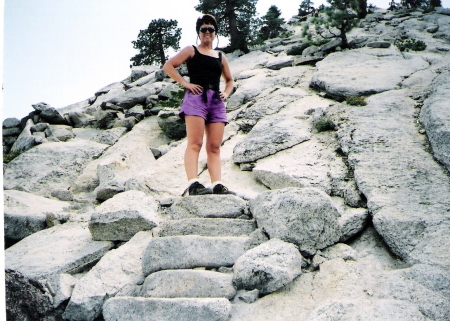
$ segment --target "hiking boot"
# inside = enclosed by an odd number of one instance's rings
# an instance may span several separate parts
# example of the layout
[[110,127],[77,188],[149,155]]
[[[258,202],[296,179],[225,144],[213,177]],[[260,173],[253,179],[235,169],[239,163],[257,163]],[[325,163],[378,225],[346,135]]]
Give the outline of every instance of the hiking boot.
[[236,195],[236,193],[231,191],[226,187],[222,184],[218,183],[220,184],[216,184],[212,190],[213,195],[214,194],[231,195]]
[[188,191],[190,196],[197,195],[212,194],[212,192],[210,189],[204,188],[206,187],[197,181],[193,183],[188,187]]

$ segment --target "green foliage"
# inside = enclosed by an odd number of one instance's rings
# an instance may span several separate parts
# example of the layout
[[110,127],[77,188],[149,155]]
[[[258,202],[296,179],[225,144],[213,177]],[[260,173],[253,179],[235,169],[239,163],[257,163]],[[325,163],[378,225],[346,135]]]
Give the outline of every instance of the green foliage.
[[3,154],[3,164],[8,164],[10,162],[18,156],[21,154],[19,153],[11,153],[13,152],[9,153]]
[[358,18],[361,19],[365,18],[367,14],[367,0],[358,0],[358,6],[357,10],[358,14]]
[[137,40],[132,42],[134,49],[138,49],[139,53],[130,59],[133,63],[132,66],[159,64],[164,64],[168,58],[166,51],[170,46],[175,50],[179,49],[179,43],[181,36],[181,28],[177,28],[178,22],[174,20],[157,19],[159,20],[152,20],[147,29],[140,30]]
[[304,37],[308,34],[309,26],[309,24],[307,23],[302,26],[302,31],[301,36]]
[[225,50],[227,53],[228,51],[241,50],[246,53],[249,53],[248,45],[249,39],[257,25],[254,18],[256,14],[256,6],[257,0],[199,0],[200,4],[195,7],[196,10],[205,14],[212,14],[216,19],[219,27],[218,34],[226,37],[230,37],[230,47]]
[[425,50],[427,46],[424,42],[420,40],[416,41],[416,39],[412,38],[406,38],[408,39],[397,40],[393,43],[401,52],[406,51],[411,51],[409,50],[416,51],[421,51]]
[[345,99],[346,103],[353,106],[363,106],[367,105],[367,103],[364,96],[350,96]]
[[285,30],[285,29],[281,27],[285,22],[284,18],[280,18],[282,12],[273,4],[268,10],[265,16],[263,16],[261,21],[262,25],[260,29],[259,36],[260,39],[265,40],[274,38],[278,37],[281,32]]
[[171,92],[171,95],[169,99],[164,101],[159,101],[157,106],[167,108],[180,108],[181,105],[183,101],[184,96],[184,92],[185,93],[183,89],[179,88],[179,90],[175,92]]
[[335,131],[336,130],[336,126],[334,123],[328,116],[324,115],[317,118],[313,121],[313,125],[317,132],[331,131]]
[[402,6],[412,8],[421,8],[419,7],[425,8],[428,6],[429,0],[401,0]]
[[300,6],[298,10],[298,16],[305,16],[313,12],[314,10],[314,6],[313,8],[314,3],[310,0],[303,0],[300,5]]
[[[331,6],[323,10],[326,16],[326,19],[319,19],[313,20],[316,31],[321,37],[330,39],[333,38],[341,38],[341,48],[349,48],[346,34],[358,24],[358,16],[353,12],[358,10],[358,0],[327,0]],[[324,34],[326,29],[331,36]],[[336,28],[339,32],[336,33]]]
[[442,6],[441,1],[442,0],[430,0],[428,6],[429,4],[429,7],[433,8],[440,7]]
[[287,38],[292,36],[293,34],[294,36],[294,31],[286,30],[288,29],[284,29],[280,32],[279,37],[282,38]]

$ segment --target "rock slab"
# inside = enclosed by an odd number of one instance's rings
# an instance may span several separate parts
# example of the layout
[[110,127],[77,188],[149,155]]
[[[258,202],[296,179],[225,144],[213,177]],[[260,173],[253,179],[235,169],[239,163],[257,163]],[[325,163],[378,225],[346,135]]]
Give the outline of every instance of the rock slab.
[[86,225],[75,223],[67,223],[32,234],[9,248],[5,250],[5,268],[13,269],[20,272],[24,275],[31,278],[44,278],[49,275],[61,273],[76,273],[99,260],[113,245],[113,242],[99,241],[93,241]]
[[114,241],[126,241],[131,239],[138,231],[150,230],[155,227],[163,220],[161,216],[158,212],[158,206],[153,197],[147,195],[143,192],[139,191],[128,191],[115,195],[113,198],[109,199],[96,208],[92,215],[89,225],[89,229],[94,240],[105,241],[103,240]]
[[70,300],[63,315],[65,319],[73,321],[82,321],[93,320],[101,314],[104,301],[114,295],[127,285],[133,285],[143,278],[142,271],[142,252],[152,237],[150,232],[139,232],[128,242],[117,249],[111,251],[104,255],[98,263],[82,278],[79,281],[75,287]]
[[54,214],[61,213],[71,205],[67,202],[63,202],[46,198],[32,194],[24,192],[12,190],[5,190],[4,195],[4,237],[16,240],[20,240],[47,227],[46,220],[48,214]]
[[233,286],[232,279],[232,275],[218,272],[197,270],[182,270],[168,270],[156,272],[149,275],[146,279],[142,287],[141,292],[141,297],[168,298],[226,298],[230,300],[235,296],[236,290]]
[[103,316],[105,321],[131,321],[154,320],[189,321],[224,321],[228,320],[231,309],[231,304],[228,300],[223,298],[209,299],[167,299],[145,298],[124,297],[110,298],[104,305],[103,310]]
[[249,241],[249,237],[206,237],[189,235],[187,236],[179,236],[159,238],[153,238],[146,248],[143,255],[143,270],[145,276],[161,270],[182,269],[201,267],[211,267],[232,266],[235,262],[245,251],[247,242]]

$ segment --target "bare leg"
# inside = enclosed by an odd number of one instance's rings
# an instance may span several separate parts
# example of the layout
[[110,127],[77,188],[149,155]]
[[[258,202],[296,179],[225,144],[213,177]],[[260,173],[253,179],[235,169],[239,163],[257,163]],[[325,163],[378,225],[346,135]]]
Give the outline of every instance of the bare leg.
[[205,122],[203,118],[196,116],[185,116],[186,127],[187,135],[187,145],[184,158],[185,169],[188,181],[198,177],[198,163],[199,155],[203,142],[203,137],[205,129]]
[[208,169],[210,176],[211,182],[221,181],[221,170],[220,149],[223,138],[225,123],[210,123],[206,125],[206,141],[207,161]]

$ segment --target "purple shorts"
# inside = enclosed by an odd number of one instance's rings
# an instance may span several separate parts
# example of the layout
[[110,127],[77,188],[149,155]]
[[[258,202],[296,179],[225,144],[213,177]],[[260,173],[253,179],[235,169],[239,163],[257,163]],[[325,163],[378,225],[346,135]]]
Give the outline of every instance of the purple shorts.
[[205,123],[221,123],[219,122],[227,123],[226,107],[222,100],[217,99],[215,96],[215,91],[208,89],[207,92],[207,103],[203,102],[202,98],[202,94],[198,95],[194,95],[192,92],[188,91],[185,93],[179,116],[184,119],[184,116],[197,116],[203,118],[205,121]]

